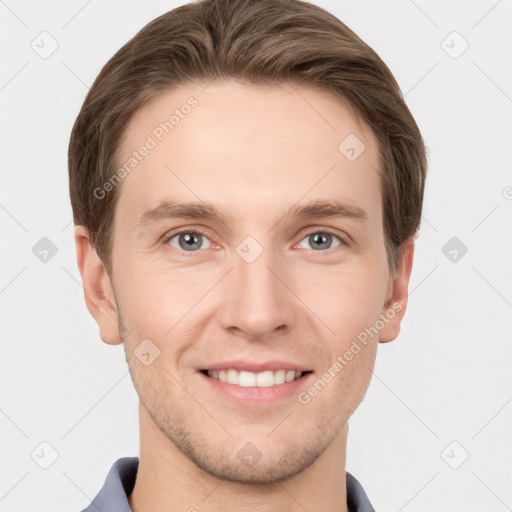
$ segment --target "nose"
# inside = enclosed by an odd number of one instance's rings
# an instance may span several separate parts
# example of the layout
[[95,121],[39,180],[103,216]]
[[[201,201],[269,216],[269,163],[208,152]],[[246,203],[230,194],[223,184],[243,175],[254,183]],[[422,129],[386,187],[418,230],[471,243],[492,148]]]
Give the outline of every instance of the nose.
[[270,339],[278,333],[281,335],[292,327],[298,306],[294,302],[294,296],[286,284],[287,276],[280,270],[281,266],[274,259],[269,251],[264,251],[258,258],[250,263],[235,254],[234,259],[234,267],[223,284],[221,313],[220,317],[223,328],[237,335],[252,340],[265,340]]

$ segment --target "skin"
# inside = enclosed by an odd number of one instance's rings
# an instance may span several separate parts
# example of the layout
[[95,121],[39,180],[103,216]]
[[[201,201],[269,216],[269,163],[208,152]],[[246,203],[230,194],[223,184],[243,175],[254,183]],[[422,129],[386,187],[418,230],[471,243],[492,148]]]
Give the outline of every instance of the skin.
[[[199,104],[123,179],[115,215],[112,259],[113,273],[110,280],[82,225],[75,228],[78,264],[83,280],[87,307],[99,325],[101,339],[108,344],[124,343],[132,379],[140,398],[140,462],[136,485],[128,500],[134,512],[243,510],[258,511],[346,511],[345,465],[348,419],[362,400],[369,383],[379,343],[396,339],[405,310],[414,249],[413,237],[400,248],[397,274],[389,274],[384,242],[377,142],[370,128],[341,100],[313,87],[294,88],[290,84],[257,86],[230,81],[207,84],[187,84],[157,97],[137,113],[129,124],[119,160],[124,162],[168,115],[194,95]],[[280,360],[303,365],[311,370],[297,391],[306,391],[348,349],[359,334],[394,307],[396,313],[308,404],[300,404],[296,393],[271,402],[236,402],[214,389],[198,370],[214,363],[241,358],[252,361]],[[168,218],[140,225],[142,213],[166,199],[210,203],[223,211],[223,220],[196,218]],[[301,219],[283,215],[288,207],[316,200],[336,200],[365,210],[368,219],[330,218]],[[179,251],[179,235],[167,241],[176,227],[205,234],[199,249]],[[349,161],[337,147],[350,134],[355,134],[367,147],[355,161]],[[161,352],[147,367],[133,354],[143,339],[149,339]],[[250,235],[264,251],[250,264],[235,249]],[[250,441],[262,456],[251,468],[242,463],[236,453]],[[310,233],[333,233],[323,251],[313,244]]]

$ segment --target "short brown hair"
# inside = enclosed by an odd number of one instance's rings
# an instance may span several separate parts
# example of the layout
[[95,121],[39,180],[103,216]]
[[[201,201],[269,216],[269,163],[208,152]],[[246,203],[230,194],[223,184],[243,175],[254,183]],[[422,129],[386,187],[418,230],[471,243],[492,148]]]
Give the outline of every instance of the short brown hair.
[[343,98],[371,128],[378,142],[380,158],[380,182],[383,204],[383,226],[390,272],[394,275],[397,267],[399,247],[416,232],[420,224],[427,165],[426,150],[420,132],[392,73],[376,53],[339,19],[317,6],[298,0],[205,0],[176,8],[160,16],[145,26],[112,57],[103,68],[88,93],[72,130],[69,147],[69,184],[74,222],[87,228],[96,251],[110,274],[114,211],[121,186],[117,186],[100,200],[94,192],[113,176],[118,165],[119,150],[129,121],[138,110],[157,95],[192,81],[211,81],[217,79],[234,79],[255,84],[267,84],[288,82],[320,88]]

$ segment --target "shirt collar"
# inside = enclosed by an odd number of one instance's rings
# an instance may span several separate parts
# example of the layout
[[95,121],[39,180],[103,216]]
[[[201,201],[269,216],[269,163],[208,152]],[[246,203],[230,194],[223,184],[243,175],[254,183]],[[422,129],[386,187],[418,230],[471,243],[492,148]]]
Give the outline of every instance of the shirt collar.
[[[88,507],[81,512],[132,512],[128,502],[128,496],[133,490],[137,473],[139,460],[138,457],[126,457],[117,460],[110,470],[107,476],[103,487]],[[346,474],[347,504],[350,512],[375,512],[363,488],[357,479],[347,471]]]

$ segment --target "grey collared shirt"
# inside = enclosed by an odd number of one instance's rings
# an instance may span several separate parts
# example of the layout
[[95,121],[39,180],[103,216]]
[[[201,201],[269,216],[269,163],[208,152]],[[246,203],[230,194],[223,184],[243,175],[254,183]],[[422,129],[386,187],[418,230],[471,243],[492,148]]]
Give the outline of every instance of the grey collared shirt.
[[[137,473],[139,460],[138,457],[126,457],[117,460],[110,470],[107,476],[103,487],[88,507],[81,512],[132,512],[128,502],[128,496],[133,490]],[[375,512],[363,488],[356,478],[346,471],[347,504],[350,512]]]

